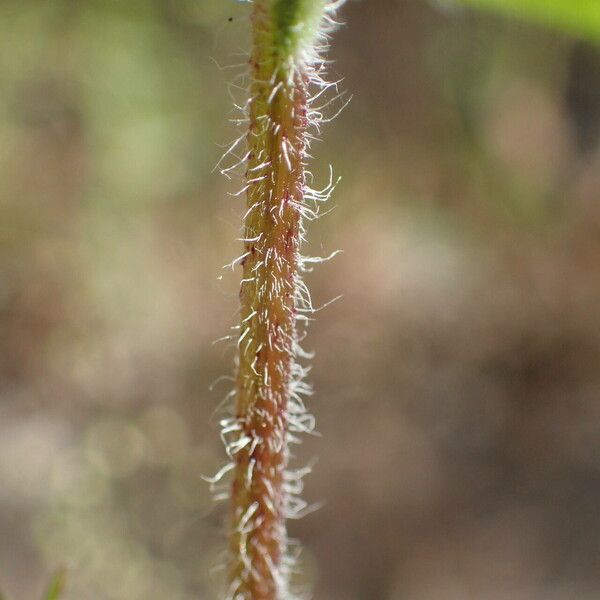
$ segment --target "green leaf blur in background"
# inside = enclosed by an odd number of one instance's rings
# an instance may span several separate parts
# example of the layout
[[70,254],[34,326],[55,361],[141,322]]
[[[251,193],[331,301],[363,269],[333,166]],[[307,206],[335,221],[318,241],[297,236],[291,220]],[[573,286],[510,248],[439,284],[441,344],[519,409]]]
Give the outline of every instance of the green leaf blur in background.
[[43,600],[59,600],[63,593],[65,587],[66,581],[66,569],[59,569],[53,577],[47,592]]
[[[66,569],[59,569],[53,576],[47,590],[44,595],[43,600],[60,600],[64,591],[66,583]],[[7,600],[6,596],[0,591],[0,600]]]
[[600,43],[600,0],[462,0],[467,4],[477,7],[492,9],[514,15],[520,18],[529,18],[554,27],[558,27],[579,36],[584,36]]

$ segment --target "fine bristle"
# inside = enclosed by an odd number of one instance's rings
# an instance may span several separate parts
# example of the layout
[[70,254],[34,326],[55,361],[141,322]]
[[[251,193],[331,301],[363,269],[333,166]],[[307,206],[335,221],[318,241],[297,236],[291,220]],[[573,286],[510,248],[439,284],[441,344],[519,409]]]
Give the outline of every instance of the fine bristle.
[[[209,481],[218,499],[231,499],[230,552],[226,600],[291,600],[296,597],[289,591],[289,579],[298,553],[296,544],[291,553],[284,520],[298,518],[315,509],[300,498],[303,476],[310,472],[310,466],[293,470],[288,468],[290,444],[299,442],[298,434],[314,432],[315,420],[307,411],[302,397],[312,393],[305,378],[309,370],[298,361],[312,356],[301,348],[304,326],[316,310],[301,275],[314,264],[333,257],[303,257],[299,250],[305,238],[304,222],[315,219],[335,187],[333,175],[322,189],[312,189],[306,181],[313,178],[307,170],[310,143],[327,119],[322,110],[341,97],[336,83],[327,83],[324,56],[330,33],[336,25],[333,14],[342,3],[319,0],[254,0],[252,15],[253,44],[246,101],[241,105],[242,117],[236,121],[249,129],[230,145],[225,155],[233,157],[233,164],[221,169],[228,178],[243,168],[243,185],[237,195],[246,194],[247,204],[241,238],[245,251],[229,265],[242,265],[240,324],[228,338],[237,339],[236,386],[228,396],[234,403],[220,421],[222,438],[230,462]],[[322,100],[331,91],[332,100]]]

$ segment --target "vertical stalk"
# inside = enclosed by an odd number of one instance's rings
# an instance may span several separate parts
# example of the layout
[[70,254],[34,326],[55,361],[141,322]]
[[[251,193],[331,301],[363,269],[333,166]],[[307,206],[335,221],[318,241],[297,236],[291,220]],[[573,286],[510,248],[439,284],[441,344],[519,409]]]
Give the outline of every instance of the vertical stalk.
[[313,215],[306,202],[325,199],[307,187],[305,167],[308,128],[318,120],[310,109],[309,87],[314,84],[326,86],[317,73],[318,51],[316,44],[324,41],[334,6],[324,0],[254,0],[251,19],[252,27],[251,79],[248,115],[246,189],[247,209],[244,219],[243,277],[240,291],[241,319],[239,332],[235,400],[235,417],[223,422],[223,434],[232,463],[230,548],[228,600],[289,600],[286,519],[302,506],[292,494],[299,491],[301,470],[295,474],[287,472],[290,442],[295,441],[294,432],[311,430],[312,423],[298,395],[305,387],[301,380],[304,370],[295,362],[299,353],[297,323],[303,309],[310,308],[310,301],[300,275],[302,264],[300,245],[303,235],[302,216]]

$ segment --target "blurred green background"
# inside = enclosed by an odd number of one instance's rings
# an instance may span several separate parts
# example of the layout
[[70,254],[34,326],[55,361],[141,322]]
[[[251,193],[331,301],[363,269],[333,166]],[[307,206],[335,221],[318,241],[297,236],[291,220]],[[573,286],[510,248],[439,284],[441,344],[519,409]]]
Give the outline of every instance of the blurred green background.
[[[318,351],[311,374],[317,392],[309,402],[323,436],[305,440],[295,464],[320,458],[304,497],[325,507],[289,527],[305,546],[298,585],[314,590],[317,600],[596,600],[600,595],[600,60],[597,1],[525,2],[514,15],[496,0],[483,12],[446,0],[350,0],[332,51],[332,79],[341,76],[355,99],[324,132],[324,142],[314,147],[316,181],[326,183],[330,162],[343,178],[332,201],[335,211],[310,227],[310,253],[323,256],[339,248],[345,252],[308,276],[316,305],[343,293],[344,297],[318,315],[305,346]],[[218,597],[225,508],[214,505],[200,474],[213,474],[225,459],[212,416],[229,383],[209,384],[232,370],[233,348],[213,343],[236,321],[238,273],[220,267],[239,253],[239,227],[244,199],[227,196],[239,187],[213,169],[229,140],[236,136],[231,97],[241,97],[238,63],[246,61],[248,4],[221,0],[1,0],[0,13],[0,586],[10,600],[38,599],[57,565],[69,568],[67,600],[210,600]]]

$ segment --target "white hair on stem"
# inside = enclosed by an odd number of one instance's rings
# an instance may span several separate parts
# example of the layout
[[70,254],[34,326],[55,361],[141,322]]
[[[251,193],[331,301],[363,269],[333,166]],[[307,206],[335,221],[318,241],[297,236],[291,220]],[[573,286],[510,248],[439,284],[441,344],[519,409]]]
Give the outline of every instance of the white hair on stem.
[[[233,506],[234,567],[225,596],[226,600],[255,600],[250,590],[261,588],[263,576],[270,579],[276,590],[273,600],[297,600],[306,596],[291,594],[288,581],[300,552],[296,542],[287,538],[284,519],[297,519],[319,507],[302,501],[303,477],[311,471],[312,465],[297,469],[288,468],[290,444],[301,442],[297,434],[315,434],[315,418],[308,413],[302,397],[312,395],[311,386],[305,381],[310,369],[298,361],[314,357],[301,347],[309,317],[338,299],[315,308],[301,274],[338,255],[337,251],[323,257],[302,257],[298,246],[305,241],[304,222],[319,219],[321,205],[328,201],[336,186],[331,167],[327,186],[314,190],[312,174],[307,170],[310,145],[320,134],[320,126],[338,115],[349,101],[339,90],[339,81],[327,82],[327,62],[322,58],[333,30],[338,26],[334,15],[343,2],[322,0],[254,0],[254,27],[259,36],[269,32],[278,39],[273,65],[251,59],[250,78],[246,72],[235,77],[228,89],[239,117],[231,120],[235,126],[249,128],[229,144],[215,167],[228,179],[239,178],[244,182],[233,197],[246,194],[248,202],[242,218],[244,225],[239,241],[244,244],[244,252],[223,268],[244,267],[240,288],[252,301],[244,306],[236,333],[221,339],[237,341],[237,386],[228,393],[216,412],[222,412],[220,436],[230,461],[208,480],[216,499],[230,498],[230,474],[237,478],[239,467],[244,469],[239,480],[250,502]],[[291,253],[281,237],[275,243],[260,227],[268,222],[272,237],[274,230],[284,232],[292,217],[295,223]],[[268,525],[273,528],[269,534],[281,544],[284,553],[276,559],[255,532]],[[293,138],[288,135],[290,123],[279,122],[277,110],[288,104],[291,122],[305,121]],[[254,456],[257,451],[282,458],[281,482],[277,478],[277,467],[267,466]],[[230,401],[241,396],[261,401],[248,404],[245,412],[235,411]],[[264,357],[278,353],[290,361],[266,363]],[[282,192],[280,181],[282,177],[298,182]],[[323,112],[338,102],[342,106],[330,117]],[[234,97],[242,92],[245,97],[241,102]],[[261,147],[262,139],[270,142]]]

